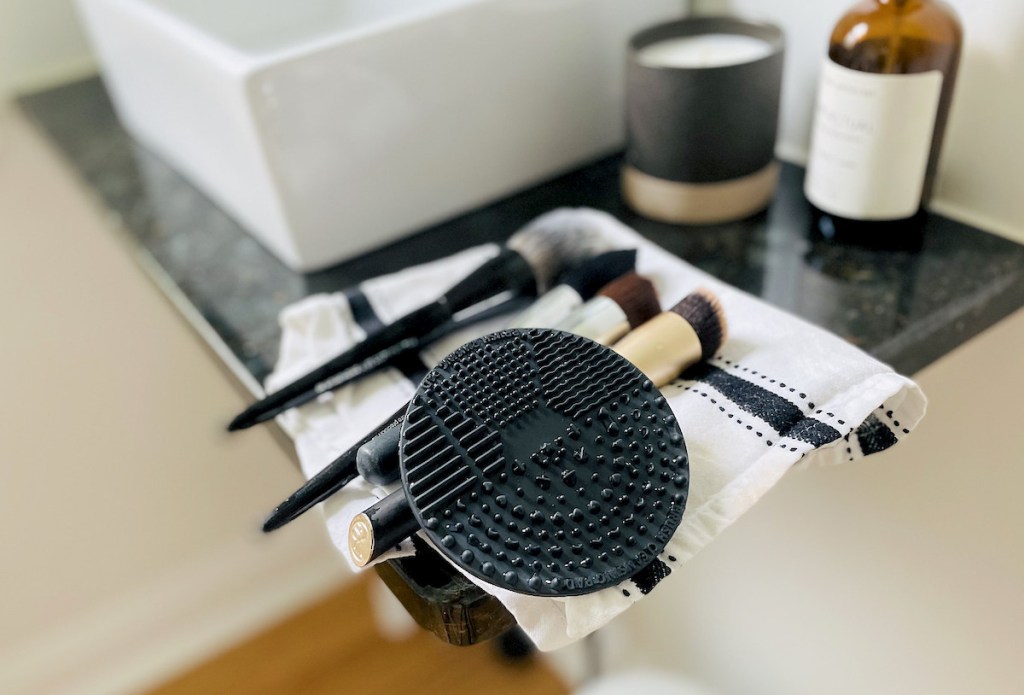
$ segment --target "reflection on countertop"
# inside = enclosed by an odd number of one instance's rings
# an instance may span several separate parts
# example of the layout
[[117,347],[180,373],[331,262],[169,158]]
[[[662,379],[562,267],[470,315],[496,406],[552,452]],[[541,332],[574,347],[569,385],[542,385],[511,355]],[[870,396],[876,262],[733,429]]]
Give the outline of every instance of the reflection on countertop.
[[276,361],[279,336],[277,314],[283,307],[312,293],[336,291],[380,274],[440,257],[474,244],[502,240],[535,216],[561,206],[587,206],[605,210],[675,254],[716,277],[836,333],[904,373],[914,373],[1024,304],[1024,246],[937,215],[925,215],[919,249],[878,251],[823,242],[811,233],[812,213],[802,194],[803,169],[785,164],[777,197],[768,211],[737,223],[683,228],[645,220],[624,206],[618,192],[619,155],[611,156],[490,205],[435,226],[389,246],[320,272],[305,275],[288,270],[201,192],[129,137],[118,123],[101,80],[94,78],[22,98],[19,104],[52,139],[142,254],[149,256],[209,325],[249,373],[262,381]]

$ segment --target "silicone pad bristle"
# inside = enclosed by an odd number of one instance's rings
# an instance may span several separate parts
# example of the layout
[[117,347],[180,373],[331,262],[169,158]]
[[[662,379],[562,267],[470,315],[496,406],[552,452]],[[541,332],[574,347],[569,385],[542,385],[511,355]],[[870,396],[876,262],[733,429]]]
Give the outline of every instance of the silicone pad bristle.
[[665,399],[644,375],[619,354],[584,338],[555,330],[503,330],[462,346],[428,373],[410,404],[403,429],[401,449],[402,477],[413,511],[428,536],[448,558],[487,582],[517,592],[546,596],[584,594],[621,582],[653,561],[679,524],[688,494],[688,462],[683,436]]

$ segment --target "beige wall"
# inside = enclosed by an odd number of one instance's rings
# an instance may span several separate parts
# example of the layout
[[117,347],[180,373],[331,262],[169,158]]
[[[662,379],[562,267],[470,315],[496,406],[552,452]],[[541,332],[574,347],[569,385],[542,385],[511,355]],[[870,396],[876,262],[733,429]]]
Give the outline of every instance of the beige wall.
[[77,17],[72,0],[0,0],[0,99],[11,93],[27,91],[63,82],[95,71],[95,62]]
[[223,426],[247,401],[181,317],[150,282],[47,145],[12,107],[0,102],[0,227],[5,246],[0,254],[0,325],[3,329],[0,369],[0,568],[0,690],[4,693],[132,692],[297,609],[350,576],[326,535],[321,515],[315,511],[269,538],[258,532],[261,517],[302,482],[297,466],[264,427],[229,437]]

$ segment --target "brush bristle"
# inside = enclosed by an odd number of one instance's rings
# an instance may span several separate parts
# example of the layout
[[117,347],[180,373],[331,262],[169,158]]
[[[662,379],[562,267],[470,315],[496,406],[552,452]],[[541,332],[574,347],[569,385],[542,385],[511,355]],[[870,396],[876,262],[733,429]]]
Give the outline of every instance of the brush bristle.
[[692,326],[697,335],[701,345],[702,359],[708,359],[716,353],[727,338],[727,323],[722,310],[720,302],[716,295],[709,290],[701,288],[686,296],[669,310],[680,316]]
[[578,266],[571,268],[564,273],[560,282],[573,288],[584,301],[589,300],[603,287],[615,279],[632,270],[635,266],[636,249],[604,252],[587,260]]
[[655,316],[661,311],[656,291],[650,280],[632,271],[613,281],[601,289],[598,294],[612,299],[625,313],[631,329],[641,325]]
[[506,246],[519,253],[533,268],[539,292],[546,292],[567,268],[578,265],[583,261],[598,254],[612,249],[612,243],[594,227],[583,226],[574,215],[563,216],[550,214],[510,236]]

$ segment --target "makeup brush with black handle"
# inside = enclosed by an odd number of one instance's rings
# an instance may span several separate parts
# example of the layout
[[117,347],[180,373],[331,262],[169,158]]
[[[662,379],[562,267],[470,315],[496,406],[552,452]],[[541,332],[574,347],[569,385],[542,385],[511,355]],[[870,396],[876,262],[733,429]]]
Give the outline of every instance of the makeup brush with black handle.
[[[412,433],[408,413],[401,433],[403,487],[357,515],[350,526],[350,556],[357,565],[364,566],[420,528],[424,503],[428,498],[431,510],[438,506],[437,500],[453,501],[474,485],[476,470],[487,471],[506,438],[521,445],[524,434],[513,431],[504,418],[493,425],[490,434],[480,435],[477,428],[465,427],[472,438],[463,440],[455,427],[450,430],[459,439],[455,457],[442,468],[441,463],[452,457],[452,443],[429,456],[417,455],[414,463],[405,460],[409,451],[418,451],[415,439],[434,435]],[[656,387],[667,384],[694,363],[713,356],[727,336],[726,322],[717,297],[706,289],[688,295],[669,310],[646,322],[614,345],[612,350],[626,359]],[[487,403],[513,403],[512,408],[521,408],[523,399],[514,393],[503,395],[500,388],[491,387]],[[629,427],[632,433],[634,426],[628,418],[621,426],[611,422],[607,434],[616,438],[621,428]],[[634,450],[635,441],[620,439],[612,445],[622,452]],[[451,547],[458,542],[448,533],[450,542],[440,538],[444,547]],[[609,486],[602,493],[608,500],[616,494]],[[416,477],[418,490],[409,490],[410,477]],[[514,392],[518,386],[514,380],[504,388]],[[568,393],[557,397],[571,400],[576,396]],[[447,420],[447,413],[438,412],[439,419]],[[486,382],[479,382],[475,388],[486,388]],[[617,384],[621,376],[616,374],[611,380]],[[549,475],[539,470],[541,478],[549,479]],[[521,378],[533,378],[526,370]],[[418,407],[415,398],[409,408]],[[495,429],[503,430],[503,434],[495,435]],[[542,460],[531,456],[533,463]]]
[[264,533],[268,533],[296,518],[311,508],[347,485],[357,477],[356,456],[359,448],[390,428],[400,429],[407,407],[407,403],[382,422],[343,454],[329,464],[274,509],[264,522],[262,529]]
[[559,284],[535,300],[532,305],[521,312],[505,325],[508,328],[553,327],[573,310],[592,298],[607,284],[633,270],[635,266],[636,249],[629,249],[606,252],[565,271],[560,279]]
[[[536,325],[531,327],[564,330],[590,339],[607,346],[661,312],[656,291],[650,280],[634,272],[630,272],[602,287],[596,296],[551,325]],[[388,428],[359,447],[356,456],[356,464],[359,474],[370,482],[380,485],[393,483],[399,479],[399,441],[401,428],[396,426]]]
[[421,337],[409,338],[380,352],[357,365],[335,374],[295,397],[261,413],[257,422],[267,421],[290,409],[302,406],[317,399],[321,396],[388,367],[400,364],[409,357],[417,355],[434,342],[468,326],[512,311],[524,309],[529,302],[529,298],[503,295],[491,301],[481,302],[454,315],[450,320]]
[[267,419],[282,406],[311,390],[334,375],[354,367],[391,347],[423,335],[448,321],[457,313],[487,299],[506,292],[519,295],[543,294],[565,269],[610,248],[611,244],[598,232],[592,228],[531,226],[512,235],[500,252],[434,301],[408,314],[367,337],[361,342],[302,377],[265,397],[242,412],[228,426],[229,431],[244,429]]
[[512,295],[508,292],[458,312],[448,321],[422,336],[413,336],[387,348],[360,363],[335,374],[295,397],[261,413],[258,421],[266,421],[292,408],[299,407],[341,387],[416,355],[436,341],[467,326],[516,309],[527,312],[535,309],[536,305],[551,306],[549,299],[554,294],[556,306],[573,306],[565,300],[565,295],[589,298],[593,296],[594,288],[601,286],[629,271],[634,266],[636,251],[632,249],[605,252],[585,260],[578,266],[568,270],[562,275],[567,279],[538,298],[527,310],[522,305],[530,300],[525,297]]

